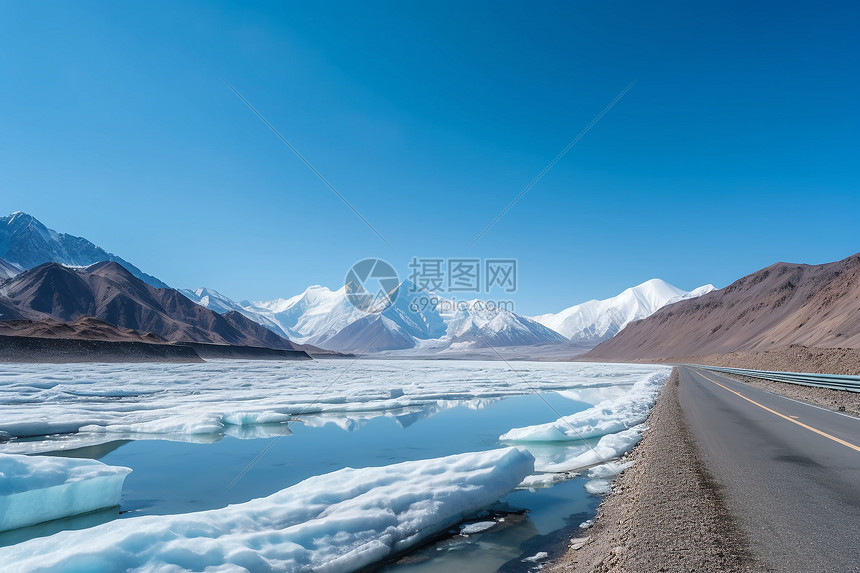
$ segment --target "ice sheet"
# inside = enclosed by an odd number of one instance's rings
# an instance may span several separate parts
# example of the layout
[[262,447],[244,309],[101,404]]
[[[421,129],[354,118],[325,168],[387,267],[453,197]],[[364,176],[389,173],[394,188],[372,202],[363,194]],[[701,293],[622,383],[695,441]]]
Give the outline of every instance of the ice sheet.
[[73,573],[96,571],[314,571],[334,573],[356,570],[414,546],[437,532],[450,528],[507,494],[533,469],[533,456],[516,447],[391,465],[378,468],[346,469],[309,479],[265,498],[210,511],[166,516],[146,516],[111,522],[85,530],[63,532],[0,549],[0,559],[5,571]]
[[164,439],[207,442],[229,435],[246,438],[280,435],[287,420],[298,415],[308,424],[337,419],[345,426],[379,415],[403,416],[403,422],[463,403],[478,407],[496,399],[535,392],[575,391],[582,400],[591,395],[606,400],[624,395],[638,381],[656,373],[668,376],[668,367],[647,365],[515,362],[515,372],[503,362],[364,360],[354,363],[338,360],[318,360],[310,362],[213,361],[202,364],[0,364],[0,452],[31,453],[93,445],[119,439]]

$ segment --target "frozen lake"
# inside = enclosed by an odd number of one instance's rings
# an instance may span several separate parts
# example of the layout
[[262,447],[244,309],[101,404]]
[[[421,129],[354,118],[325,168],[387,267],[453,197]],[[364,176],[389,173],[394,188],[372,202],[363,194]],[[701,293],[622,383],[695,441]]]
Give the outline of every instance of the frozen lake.
[[120,513],[108,511],[0,534],[0,545],[8,546],[64,529],[86,528],[115,519],[180,514],[216,509],[268,496],[310,478],[345,468],[366,468],[515,446],[524,447],[535,456],[537,468],[549,470],[504,497],[459,534],[457,528],[386,567],[385,571],[528,570],[536,563],[522,560],[544,550],[562,550],[569,532],[592,515],[600,499],[586,491],[587,476],[574,477],[560,470],[591,464],[628,448],[631,440],[615,438],[635,432],[669,368],[651,366],[566,363],[516,363],[444,361],[324,360],[307,363],[217,361],[196,365],[0,365],[0,452],[86,457],[134,470],[124,481]]

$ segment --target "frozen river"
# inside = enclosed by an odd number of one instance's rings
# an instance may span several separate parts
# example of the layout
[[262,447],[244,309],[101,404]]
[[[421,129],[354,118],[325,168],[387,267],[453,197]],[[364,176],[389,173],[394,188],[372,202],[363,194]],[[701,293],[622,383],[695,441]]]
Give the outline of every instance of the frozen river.
[[[535,462],[506,457],[511,484],[501,487],[502,476],[484,487],[484,495],[499,496],[468,516],[453,511],[440,536],[427,534],[408,551],[394,550],[400,558],[385,571],[528,570],[537,564],[527,558],[564,548],[565,536],[593,514],[605,481],[581,469],[618,456],[637,440],[644,419],[669,368],[653,366],[570,363],[423,361],[363,360],[320,360],[312,362],[213,362],[191,365],[0,365],[0,452],[85,457],[132,469],[123,486],[120,508],[0,534],[0,556],[40,555],[39,538],[68,528],[105,538],[105,548],[129,543],[112,524],[142,518],[165,523],[208,510],[206,519],[222,525],[207,536],[216,544],[235,528],[235,520],[224,515],[228,504],[261,504],[260,498],[310,487],[306,480],[348,468],[380,468],[363,472],[377,483],[381,472],[388,476],[376,502],[385,505],[395,492],[410,492],[411,512],[448,485],[461,487],[466,463],[491,464],[484,458],[474,462],[469,456],[516,446]],[[438,463],[427,475],[441,475],[442,482],[422,495],[420,478],[398,479],[424,460],[448,460],[462,453],[459,463]],[[334,538],[345,532],[360,540],[355,532],[341,524],[348,531],[325,531]],[[272,543],[296,543],[297,533]],[[338,554],[328,546],[319,558]],[[131,561],[125,564],[145,567],[150,561]],[[308,523],[290,523],[298,533]],[[151,544],[165,543],[162,536],[154,536]]]

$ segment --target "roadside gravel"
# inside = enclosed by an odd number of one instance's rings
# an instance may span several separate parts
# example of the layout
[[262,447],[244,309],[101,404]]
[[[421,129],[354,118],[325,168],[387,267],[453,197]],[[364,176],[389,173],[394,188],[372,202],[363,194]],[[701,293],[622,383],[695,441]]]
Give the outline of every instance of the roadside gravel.
[[599,507],[598,518],[590,529],[583,530],[564,557],[544,568],[552,572],[637,573],[667,572],[672,573],[762,572],[767,570],[751,558],[746,538],[724,506],[720,490],[698,458],[695,443],[685,424],[677,396],[678,374],[676,369],[665,385],[648,420],[649,427],[639,445],[626,456],[636,463],[617,479],[612,492]]

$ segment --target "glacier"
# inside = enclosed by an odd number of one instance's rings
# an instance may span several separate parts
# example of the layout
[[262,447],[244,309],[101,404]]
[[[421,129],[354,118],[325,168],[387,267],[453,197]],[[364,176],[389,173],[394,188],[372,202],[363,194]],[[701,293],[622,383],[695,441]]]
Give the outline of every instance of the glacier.
[[119,506],[123,482],[132,469],[124,467],[110,466],[94,460],[48,456],[30,456],[7,454],[0,454],[0,532],[112,507]]
[[66,531],[0,549],[0,559],[5,571],[68,573],[123,570],[146,571],[315,571],[334,573],[354,571],[404,551],[474,515],[508,493],[533,470],[534,457],[522,449],[508,448],[362,469],[348,468],[308,479],[272,495],[219,509],[176,515],[144,516],[115,521],[84,530]]

